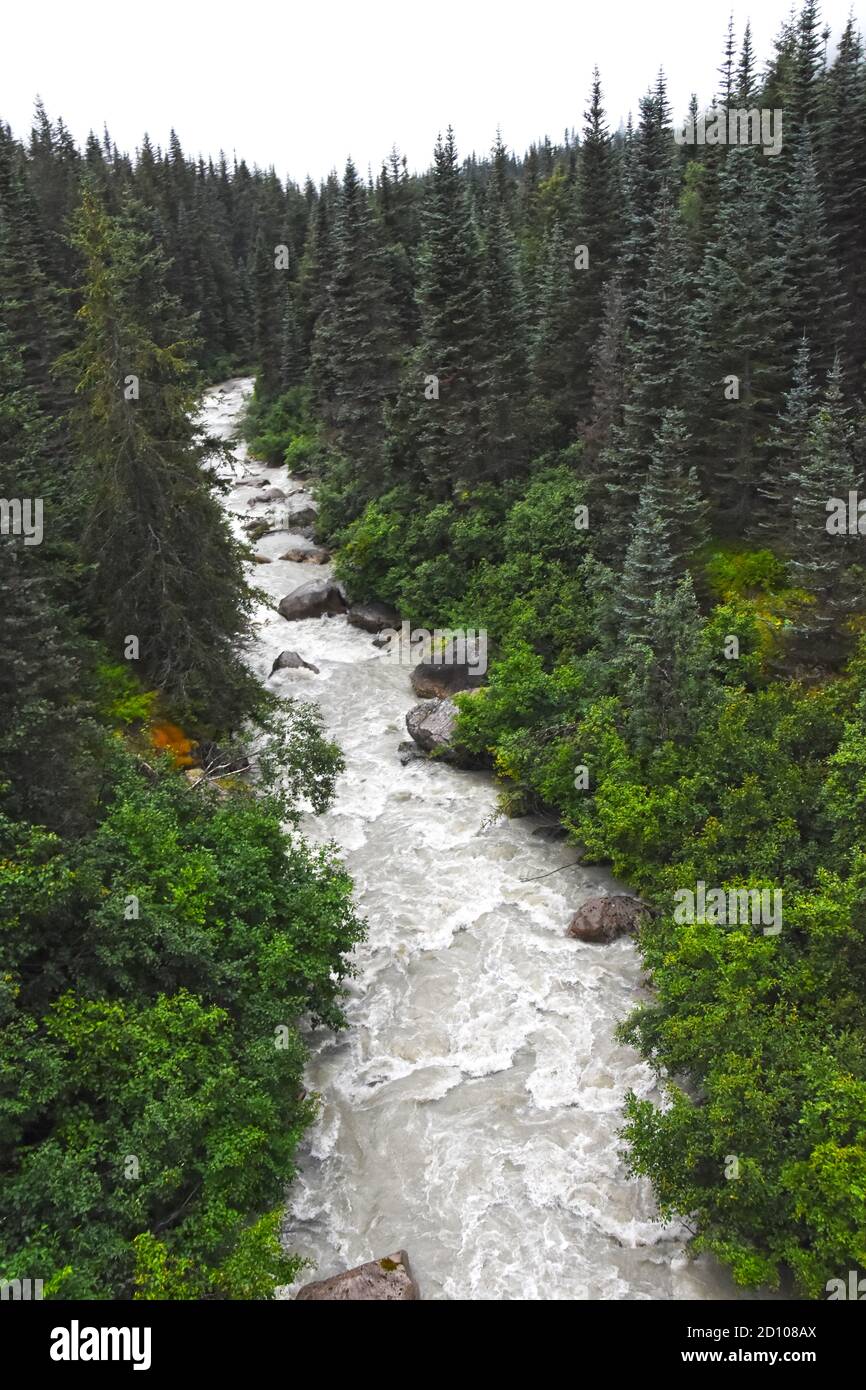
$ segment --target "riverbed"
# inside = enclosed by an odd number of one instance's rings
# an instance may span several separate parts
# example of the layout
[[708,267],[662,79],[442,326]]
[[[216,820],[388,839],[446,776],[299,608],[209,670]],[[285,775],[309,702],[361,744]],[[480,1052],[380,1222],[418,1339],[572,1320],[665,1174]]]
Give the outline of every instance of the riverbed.
[[[355,883],[357,904],[369,923],[368,939],[355,952],[344,1033],[311,1033],[307,1086],[322,1097],[322,1112],[300,1153],[300,1171],[286,1199],[285,1245],[313,1262],[302,1283],[405,1247],[424,1299],[715,1299],[736,1296],[727,1275],[712,1259],[687,1259],[683,1227],[657,1223],[650,1185],[628,1177],[619,1154],[623,1099],[630,1088],[642,1097],[655,1095],[653,1076],[634,1051],[615,1042],[615,1027],[641,997],[641,966],[630,939],[599,947],[568,939],[564,931],[580,902],[601,892],[627,891],[601,868],[577,865],[574,847],[540,838],[537,818],[497,819],[493,776],[427,761],[399,762],[398,745],[407,739],[405,715],[415,702],[407,668],[385,663],[366,634],[340,616],[289,623],[275,611],[280,598],[331,569],[278,558],[302,538],[280,529],[254,546],[271,563],[251,564],[251,580],[269,596],[258,608],[252,663],[263,681],[281,696],[315,700],[347,761],[333,808],[303,825],[309,839],[336,842]],[[289,493],[302,483],[248,459],[244,445],[234,445],[226,505],[239,536],[243,520],[268,513],[251,476]],[[237,378],[207,393],[203,415],[210,431],[231,439],[253,382]],[[293,649],[320,671],[288,670],[269,676],[275,657],[284,649]]]

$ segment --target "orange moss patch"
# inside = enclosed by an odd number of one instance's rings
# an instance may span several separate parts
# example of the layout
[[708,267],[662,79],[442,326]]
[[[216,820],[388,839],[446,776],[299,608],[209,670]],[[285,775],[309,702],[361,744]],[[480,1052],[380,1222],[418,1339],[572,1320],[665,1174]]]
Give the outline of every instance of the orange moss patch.
[[196,762],[191,750],[196,746],[196,742],[188,738],[180,727],[170,722],[161,722],[151,726],[148,732],[152,747],[161,752],[169,752],[178,767],[189,767]]

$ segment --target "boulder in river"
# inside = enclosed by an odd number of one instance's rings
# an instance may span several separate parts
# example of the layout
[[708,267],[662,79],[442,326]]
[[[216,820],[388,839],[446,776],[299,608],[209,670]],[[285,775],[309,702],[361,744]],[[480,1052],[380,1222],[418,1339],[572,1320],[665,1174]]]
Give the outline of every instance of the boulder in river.
[[458,713],[456,705],[450,700],[430,699],[415,706],[406,714],[406,727],[413,740],[425,752],[442,754],[450,750]]
[[293,531],[310,526],[314,526],[317,518],[318,510],[317,504],[308,497],[300,496],[289,498],[286,513],[286,528]]
[[389,605],[378,601],[370,601],[352,604],[348,611],[347,619],[350,624],[369,632],[378,633],[385,629],[397,629],[400,625],[400,617],[396,610]]
[[410,1268],[407,1254],[403,1249],[388,1256],[368,1262],[327,1279],[313,1282],[304,1286],[296,1295],[296,1300],[341,1301],[399,1301],[420,1300],[419,1288]]
[[640,899],[626,894],[614,894],[589,898],[574,914],[566,934],[576,939],[593,944],[607,944],[625,934],[633,934],[637,929],[642,918],[649,910]]
[[456,693],[480,687],[484,683],[485,673],[479,669],[479,663],[453,660],[455,654],[453,644],[442,651],[439,662],[421,662],[412,669],[410,678],[413,691],[422,699],[436,698],[445,699]]
[[330,562],[330,552],[323,547],[311,545],[312,546],[291,548],[280,557],[281,560],[297,563],[312,563],[321,565]]
[[271,669],[270,675],[273,675],[276,671],[284,669],[307,669],[319,675],[319,668],[305,661],[295,650],[285,650],[278,655]]
[[256,505],[273,503],[285,501],[286,497],[285,493],[279,488],[275,487],[269,487],[260,493],[261,495],[252,499],[251,505]]
[[294,590],[279,603],[279,613],[288,620],[296,620],[319,617],[327,613],[345,613],[347,605],[341,586],[328,578],[310,581]]

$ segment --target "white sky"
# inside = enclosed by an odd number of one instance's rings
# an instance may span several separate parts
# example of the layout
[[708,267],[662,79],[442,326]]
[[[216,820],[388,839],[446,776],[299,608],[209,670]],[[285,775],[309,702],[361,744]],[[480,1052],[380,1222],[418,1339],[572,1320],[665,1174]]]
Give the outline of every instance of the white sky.
[[[761,68],[791,0],[458,0],[303,0],[132,0],[11,0],[4,8],[0,62],[0,115],[20,136],[28,131],[36,94],[82,141],[92,127],[100,136],[105,122],[119,147],[132,152],[147,129],[154,144],[165,145],[173,125],[188,155],[233,153],[302,182],[308,172],[316,181],[351,155],[361,170],[377,167],[395,142],[414,168],[426,168],[438,129],[454,124],[460,154],[488,149],[499,125],[506,143],[520,152],[545,132],[557,140],[567,126],[580,128],[594,62],[601,70],[611,127],[616,128],[664,64],[676,116],[684,112],[691,90],[707,101],[715,88],[729,12],[733,11],[739,37],[749,16]],[[823,0],[822,13],[833,32],[831,51],[852,7],[865,34],[866,0]]]

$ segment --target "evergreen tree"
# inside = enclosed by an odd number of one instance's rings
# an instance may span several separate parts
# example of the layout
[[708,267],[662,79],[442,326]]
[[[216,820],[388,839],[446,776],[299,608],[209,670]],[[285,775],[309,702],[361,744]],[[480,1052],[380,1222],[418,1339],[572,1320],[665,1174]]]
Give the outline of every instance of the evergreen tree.
[[788,371],[787,350],[789,327],[783,313],[783,267],[770,211],[767,187],[757,152],[747,147],[731,148],[722,173],[722,199],[715,238],[708,246],[693,297],[692,313],[693,369],[688,415],[703,490],[716,509],[717,525],[738,535],[754,519],[757,484],[768,463],[770,433]]
[[651,514],[657,514],[662,520],[672,561],[672,572],[679,577],[686,571],[688,558],[707,540],[706,515],[707,507],[702,497],[695,467],[689,465],[690,451],[690,438],[687,432],[684,411],[670,408],[663,415],[660,429],[656,434],[641,505],[648,503]]
[[647,485],[643,489],[632,522],[631,537],[625,554],[615,607],[622,637],[626,639],[645,640],[650,631],[650,615],[656,596],[660,594],[670,596],[674,587],[674,557],[671,551],[668,525],[658,508],[658,497]]
[[[855,556],[847,518],[849,492],[855,491],[861,481],[855,455],[854,431],[844,401],[841,386],[842,370],[838,358],[829,374],[823,400],[815,415],[795,482],[792,517],[790,574],[793,583],[809,595],[811,602],[802,615],[796,631],[795,644],[810,660],[834,660],[843,637],[840,625],[854,604],[847,574]],[[840,504],[834,509],[830,505],[833,498]]]
[[620,522],[631,514],[650,465],[655,438],[666,410],[683,404],[689,377],[687,309],[690,290],[686,271],[688,261],[682,220],[665,197],[656,218],[652,256],[647,278],[637,297],[627,349],[626,386],[622,430],[614,430],[605,465],[610,473],[609,493]]
[[842,289],[833,254],[833,240],[827,231],[823,199],[813,158],[809,128],[804,124],[796,138],[793,185],[783,229],[784,258],[783,263],[785,314],[794,340],[808,339],[815,369],[825,374],[831,367],[842,338],[844,310]]
[[623,211],[617,155],[606,124],[599,70],[594,68],[589,108],[584,114],[584,124],[576,182],[576,243],[588,247],[589,266],[576,272],[577,334],[570,354],[578,367],[575,384],[575,408],[580,419],[587,418],[592,394],[591,379],[591,354],[602,322],[604,287],[616,267],[621,237]]
[[817,394],[810,367],[810,351],[808,340],[804,337],[797,352],[792,384],[785,396],[784,409],[780,412],[779,423],[772,430],[772,453],[758,488],[762,501],[759,524],[766,538],[775,543],[785,545],[789,542],[792,504],[797,480],[804,465],[806,448],[817,399]]
[[419,297],[421,316],[419,343],[405,387],[411,401],[418,462],[423,476],[439,496],[446,496],[457,481],[471,484],[485,473],[486,454],[483,423],[482,385],[486,342],[483,288],[479,271],[479,246],[456,153],[453,133],[450,127],[444,140],[437,141],[427,199],[424,242],[419,265]]
[[398,376],[399,346],[392,288],[388,283],[380,229],[370,206],[368,194],[360,183],[352,161],[347,162],[333,238],[334,267],[326,302],[316,326],[312,357],[314,387],[325,423],[333,430],[340,449],[351,459],[366,462],[371,489],[376,480],[369,470],[382,453],[385,408],[395,396]]
[[92,567],[91,602],[110,651],[117,661],[137,655],[145,678],[206,724],[235,727],[260,700],[258,683],[240,662],[236,647],[247,632],[250,600],[243,576],[242,553],[231,536],[202,464],[212,443],[202,439],[193,418],[197,400],[178,306],[164,293],[165,262],[136,225],[135,207],[128,205],[121,220],[111,220],[92,191],[85,189],[73,239],[84,265],[79,343],[62,363],[76,382],[81,487],[87,499],[89,519],[81,541],[85,560]]
[[515,477],[526,463],[527,439],[526,405],[528,389],[527,308],[520,275],[516,244],[508,219],[507,194],[502,171],[505,155],[501,143],[494,151],[494,177],[488,190],[482,239],[485,349],[484,362],[479,384],[482,395],[482,427],[487,458],[483,474],[492,480]]

